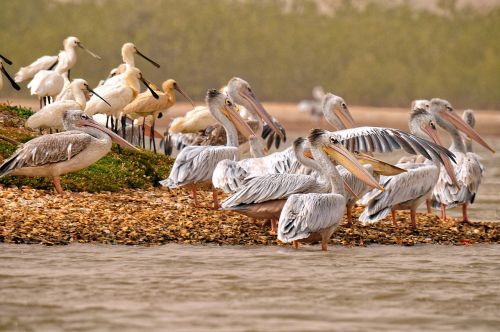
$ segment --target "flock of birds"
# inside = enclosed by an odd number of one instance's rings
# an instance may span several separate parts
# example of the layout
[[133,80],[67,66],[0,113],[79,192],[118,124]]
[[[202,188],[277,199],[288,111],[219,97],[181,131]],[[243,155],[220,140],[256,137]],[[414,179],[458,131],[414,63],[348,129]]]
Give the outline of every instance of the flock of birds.
[[[411,225],[416,228],[416,210],[425,200],[429,213],[432,207],[441,209],[442,219],[446,221],[446,208],[462,205],[464,221],[468,221],[467,208],[474,201],[484,169],[477,155],[472,152],[471,141],[475,141],[490,151],[495,152],[474,129],[473,111],[465,111],[462,119],[447,100],[436,98],[411,102],[409,132],[390,128],[357,126],[344,99],[331,93],[321,93],[319,108],[333,130],[312,129],[306,138],[298,137],[288,149],[268,154],[270,149],[287,138],[282,124],[266,112],[247,81],[234,77],[221,90],[209,89],[206,96],[206,106],[198,106],[184,116],[173,120],[164,136],[154,129],[155,120],[176,102],[174,89],[195,105],[174,80],[164,81],[161,90],[144,78],[140,70],[135,66],[134,55],[138,54],[156,66],[160,66],[140,52],[133,43],[125,43],[122,48],[123,63],[111,70],[109,77],[92,90],[84,79],[70,79],[70,71],[76,62],[76,47],[84,49],[95,57],[99,57],[86,49],[76,37],[69,37],[63,41],[64,49],[56,56],[43,56],[27,67],[22,67],[12,80],[3,65],[12,63],[0,55],[0,69],[15,89],[19,89],[17,83],[31,80],[28,85],[32,94],[39,97],[41,109],[27,120],[26,127],[50,131],[19,146],[16,152],[0,166],[0,177],[8,175],[41,176],[50,177],[57,192],[63,194],[59,176],[90,166],[109,152],[113,141],[127,148],[136,149],[135,144],[145,146],[146,132],[156,152],[155,137],[161,137],[165,152],[170,154],[176,146],[179,151],[168,178],[160,182],[163,187],[174,188],[183,187],[191,190],[194,203],[198,207],[197,190],[211,190],[213,194],[213,208],[231,211],[256,219],[271,220],[271,230],[282,242],[292,242],[295,248],[300,242],[320,241],[323,251],[346,211],[349,225],[352,224],[352,208],[357,202],[365,207],[358,220],[363,223],[373,223],[391,214],[396,225],[395,210],[410,209]],[[411,155],[392,165],[376,158],[372,154],[388,154],[401,149]],[[448,149],[442,146],[437,131],[439,126],[450,134],[453,143]],[[220,205],[217,191],[224,191],[228,196]],[[148,88],[140,93],[140,81]]]

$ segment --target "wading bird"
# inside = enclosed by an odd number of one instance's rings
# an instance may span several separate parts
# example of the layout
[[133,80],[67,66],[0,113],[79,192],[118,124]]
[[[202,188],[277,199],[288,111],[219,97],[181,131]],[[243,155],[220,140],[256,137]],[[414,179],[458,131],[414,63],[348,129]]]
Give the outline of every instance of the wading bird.
[[214,208],[218,208],[218,201],[216,189],[213,188],[211,184],[212,174],[218,162],[225,159],[239,159],[238,139],[237,128],[247,139],[255,135],[237,112],[234,103],[224,94],[216,90],[209,90],[207,93],[206,101],[210,111],[216,120],[224,126],[227,137],[227,146],[189,146],[182,150],[176,159],[172,168],[169,176],[166,180],[160,181],[161,185],[171,188],[184,187],[191,188],[195,206],[199,206],[196,195],[196,191],[199,186],[207,186],[212,188]]
[[[316,169],[328,183],[328,189],[321,192],[309,192],[290,195],[284,205],[279,219],[278,234],[278,240],[285,242],[293,242],[294,247],[298,248],[298,240],[313,240],[319,235],[321,239],[322,250],[326,251],[328,247],[328,241],[342,219],[347,202],[343,181],[336,167],[335,163],[339,163],[369,185],[384,190],[378,183],[345,147],[336,138],[332,140],[328,133],[320,129],[313,129],[308,138],[313,156],[316,164]],[[327,154],[336,162],[333,164]]]
[[59,131],[60,130],[64,130],[64,124],[63,120],[65,112],[69,110],[85,110],[88,97],[90,92],[97,98],[99,98],[110,107],[108,102],[90,88],[85,80],[81,79],[74,79],[67,88],[72,92],[67,96],[74,99],[63,100],[59,100],[47,105],[40,110],[29,117],[26,122],[25,126],[32,129],[47,129]]
[[[374,191],[367,194],[368,196],[364,198],[365,204],[365,209],[358,219],[363,223],[373,223],[385,217],[391,211],[393,222],[396,226],[396,221],[395,210],[410,209],[411,226],[416,229],[416,209],[430,196],[439,176],[441,162],[444,166],[445,171],[452,175],[452,179],[453,183],[457,183],[453,172],[453,167],[446,152],[432,149],[427,151],[418,151],[429,160],[422,163],[410,163],[398,164],[395,166],[404,167],[407,172],[392,176],[385,176],[380,179],[380,184],[386,189],[383,191]],[[437,132],[433,116],[427,111],[419,108],[411,112],[409,126],[412,133],[420,137],[429,137],[433,140],[435,144],[441,145]]]
[[99,125],[81,110],[69,110],[64,115],[64,126],[67,131],[59,133],[40,136],[29,141],[20,146],[13,155],[0,166],[0,177],[8,175],[33,176],[50,177],[58,194],[64,193],[60,183],[60,176],[72,172],[77,171],[94,163],[104,156],[110,151],[113,141],[125,147],[132,149],[136,148],[109,130]]
[[[152,94],[154,98],[159,98],[157,93],[150,87],[147,81],[143,76],[139,69],[134,67],[128,66],[125,72],[114,77],[119,78],[112,84],[106,84],[95,88],[95,91],[111,105],[111,107],[98,98],[93,96],[88,102],[85,111],[88,115],[103,114],[114,116],[115,119],[118,119],[125,106],[135,99],[139,93],[140,89],[140,82],[142,82]],[[118,131],[118,123],[115,121],[112,129],[116,132]]]
[[468,152],[460,134],[461,132],[487,149],[494,153],[495,152],[474,129],[461,119],[454,111],[452,106],[448,101],[437,98],[433,98],[430,104],[430,112],[434,115],[437,124],[448,132],[452,139],[452,144],[449,149],[457,156],[457,162],[454,166],[454,174],[458,181],[458,186],[454,186],[447,173],[441,173],[434,189],[432,198],[434,207],[441,207],[442,216],[442,220],[446,221],[446,208],[458,205],[462,205],[462,215],[465,222],[469,221],[467,211],[468,204],[473,203],[477,190],[479,186],[482,172],[482,166],[477,155],[471,152]]
[[6,63],[9,65],[13,64],[12,63],[10,60],[5,57],[1,55],[0,56],[0,91],[3,87],[3,80],[2,73],[6,77],[14,89],[19,90],[20,90],[20,88],[18,84],[13,80],[4,67],[4,63]]
[[[170,79],[163,82],[162,87],[163,92],[157,91],[159,98],[155,98],[147,91],[139,94],[136,98],[123,109],[123,114],[122,119],[126,116],[136,119],[140,117],[152,116],[153,118],[151,129],[154,133],[155,125],[155,120],[163,115],[162,112],[166,111],[176,103],[175,89],[183,96],[194,106],[194,103],[188,95],[183,91],[175,80]],[[156,146],[154,137],[151,134],[150,139],[150,148],[152,140],[154,152],[156,153]],[[144,136],[145,129],[143,125],[143,147],[145,147]],[[125,127],[122,121],[122,129],[126,128]]]
[[121,49],[121,52],[123,63],[118,66],[110,71],[108,78],[110,78],[123,73],[126,69],[126,65],[130,66],[135,67],[135,59],[134,55],[137,54],[145,59],[156,67],[160,69],[160,65],[155,61],[151,59],[139,51],[135,45],[135,44],[128,42],[124,44]]

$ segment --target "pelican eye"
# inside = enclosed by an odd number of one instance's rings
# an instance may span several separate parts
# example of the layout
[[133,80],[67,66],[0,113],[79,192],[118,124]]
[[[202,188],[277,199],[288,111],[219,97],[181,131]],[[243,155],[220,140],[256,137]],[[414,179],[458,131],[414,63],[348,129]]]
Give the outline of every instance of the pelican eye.
[[225,103],[227,106],[232,106],[232,102],[228,99],[227,100],[226,98]]
[[452,107],[448,106],[446,106],[446,108],[448,111],[452,111],[453,110]]
[[333,144],[339,144],[339,140],[338,139],[334,137],[330,137],[330,142]]
[[88,120],[91,118],[86,114],[82,114],[81,117],[83,119]]
[[433,122],[431,120],[430,125],[433,130],[437,129],[436,128]]
[[342,108],[346,109],[347,107],[348,106],[344,103],[341,104]]

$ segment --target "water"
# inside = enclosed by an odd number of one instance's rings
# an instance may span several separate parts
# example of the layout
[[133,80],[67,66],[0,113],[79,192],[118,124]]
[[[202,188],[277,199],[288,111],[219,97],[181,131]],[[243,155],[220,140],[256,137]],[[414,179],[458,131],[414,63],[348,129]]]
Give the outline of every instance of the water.
[[317,246],[303,247],[298,250],[276,247],[226,247],[169,245],[154,247],[83,245],[52,247],[1,244],[0,249],[0,330],[75,331],[99,330],[200,331],[394,331],[443,330],[500,331],[500,245],[478,245],[466,247],[427,245],[414,247],[372,246],[365,248],[332,247],[328,253],[320,252]]

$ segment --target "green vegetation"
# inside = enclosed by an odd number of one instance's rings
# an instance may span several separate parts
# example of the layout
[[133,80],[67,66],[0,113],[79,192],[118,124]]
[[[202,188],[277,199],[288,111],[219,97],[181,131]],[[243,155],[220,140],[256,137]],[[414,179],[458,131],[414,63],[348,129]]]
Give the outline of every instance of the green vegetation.
[[[111,152],[94,164],[77,172],[68,174],[61,178],[62,185],[65,190],[94,192],[103,191],[117,191],[127,188],[146,188],[158,185],[158,181],[167,177],[174,160],[164,155],[157,154],[147,151],[136,152],[123,149],[113,146]],[[0,128],[0,135],[22,142],[25,142],[37,136],[26,129],[16,121],[21,119],[17,114],[27,114],[28,109],[0,104],[0,119],[3,124]],[[10,176],[0,178],[1,185],[28,186],[39,189],[49,189],[53,187],[50,179]],[[0,161],[10,156],[17,149],[13,144],[0,140]],[[18,123],[13,126],[6,125],[6,118],[12,123]]]
[[[93,85],[108,74],[109,70],[121,62],[120,47],[125,41],[133,41],[143,53],[163,64],[159,71],[141,59],[136,61],[146,77],[156,82],[173,77],[193,96],[201,100],[207,88],[222,86],[231,76],[239,75],[251,82],[262,100],[293,101],[310,96],[311,88],[318,84],[342,96],[351,104],[407,106],[412,99],[438,96],[448,99],[457,107],[500,108],[500,42],[500,7],[481,13],[472,9],[454,9],[451,1],[444,1],[443,13],[437,14],[404,6],[390,7],[372,4],[361,10],[346,1],[331,15],[319,14],[314,1],[296,1],[285,8],[284,2],[276,0],[248,1],[221,0],[217,1],[193,0],[182,1],[172,0],[112,0],[62,1],[44,0],[36,1],[21,0],[4,2],[0,14],[0,38],[4,53],[15,62],[14,68],[31,62],[42,54],[54,54],[60,48],[62,39],[69,35],[77,35],[86,46],[103,57],[99,62],[79,50],[79,61],[71,76],[86,78]],[[5,87],[2,93],[15,93]]]

